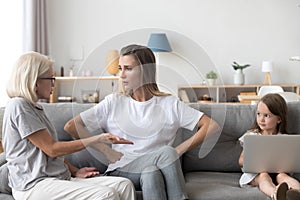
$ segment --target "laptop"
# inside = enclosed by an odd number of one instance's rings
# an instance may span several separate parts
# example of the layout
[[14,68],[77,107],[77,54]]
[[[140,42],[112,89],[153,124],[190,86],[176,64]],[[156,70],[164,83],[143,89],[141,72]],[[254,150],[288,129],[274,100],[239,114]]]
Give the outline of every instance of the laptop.
[[246,135],[244,139],[244,156],[243,171],[246,172],[256,173],[267,172],[272,173],[287,172],[291,172],[300,173],[300,135],[279,135]]

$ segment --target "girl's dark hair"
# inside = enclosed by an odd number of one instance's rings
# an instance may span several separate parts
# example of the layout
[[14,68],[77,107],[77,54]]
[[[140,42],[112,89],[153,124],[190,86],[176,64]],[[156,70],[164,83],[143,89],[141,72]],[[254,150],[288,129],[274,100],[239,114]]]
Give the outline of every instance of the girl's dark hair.
[[[284,134],[288,132],[286,131],[287,125],[287,106],[286,102],[282,96],[276,93],[269,93],[271,94],[267,94],[261,98],[259,102],[263,102],[268,108],[272,114],[273,114],[280,117],[281,121],[277,126],[277,133],[282,133]],[[261,131],[255,119],[254,128],[255,129],[259,129],[257,130]]]
[[139,45],[134,44],[123,47],[120,52],[120,56],[122,56],[133,55],[136,60],[141,66],[143,75],[143,79],[144,87],[147,90],[153,95],[157,96],[161,96],[170,95],[160,91],[157,85],[156,80],[156,62],[154,54],[148,47],[140,45]]

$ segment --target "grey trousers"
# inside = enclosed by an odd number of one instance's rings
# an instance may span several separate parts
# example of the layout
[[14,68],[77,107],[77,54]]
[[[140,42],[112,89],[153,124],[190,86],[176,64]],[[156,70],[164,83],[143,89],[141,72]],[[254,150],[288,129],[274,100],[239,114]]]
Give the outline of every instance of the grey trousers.
[[185,187],[185,182],[180,163],[179,156],[174,148],[170,146],[165,146],[155,151],[140,157],[127,165],[123,167],[107,173],[108,175],[113,176],[118,176],[125,177],[131,180],[137,190],[142,190],[144,200],[173,200],[188,199]]

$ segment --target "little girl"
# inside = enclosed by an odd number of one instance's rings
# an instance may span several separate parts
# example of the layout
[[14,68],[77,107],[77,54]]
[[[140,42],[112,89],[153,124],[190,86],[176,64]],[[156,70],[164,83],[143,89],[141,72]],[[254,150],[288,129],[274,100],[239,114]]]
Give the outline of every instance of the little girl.
[[[256,120],[252,129],[248,130],[244,135],[239,138],[240,143],[243,147],[244,137],[246,134],[261,135],[267,135],[286,134],[287,118],[287,106],[285,100],[278,94],[273,93],[265,95],[258,103],[256,114]],[[285,173],[261,173],[257,174],[249,173],[243,173],[240,179],[240,187],[253,186],[258,186],[261,191],[272,198],[274,200],[300,200],[300,183],[294,178]],[[242,151],[239,160],[239,164],[242,168],[243,164],[243,159],[244,151]]]

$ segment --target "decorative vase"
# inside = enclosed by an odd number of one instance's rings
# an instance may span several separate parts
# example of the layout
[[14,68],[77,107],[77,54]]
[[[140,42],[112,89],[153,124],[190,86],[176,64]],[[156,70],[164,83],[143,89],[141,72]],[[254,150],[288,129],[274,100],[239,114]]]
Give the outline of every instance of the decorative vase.
[[207,80],[207,85],[210,86],[211,86],[215,85],[216,81],[216,79],[207,79],[206,82]]
[[234,74],[234,84],[239,85],[243,85],[245,80],[245,77],[243,73],[242,69],[237,69],[235,73]]

